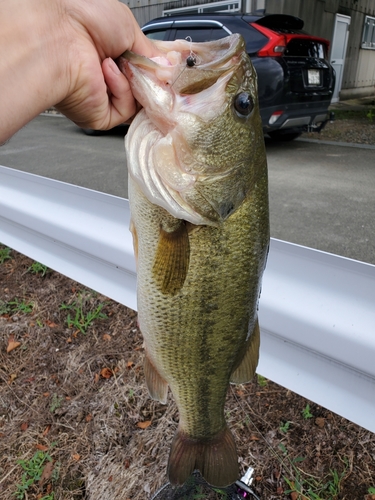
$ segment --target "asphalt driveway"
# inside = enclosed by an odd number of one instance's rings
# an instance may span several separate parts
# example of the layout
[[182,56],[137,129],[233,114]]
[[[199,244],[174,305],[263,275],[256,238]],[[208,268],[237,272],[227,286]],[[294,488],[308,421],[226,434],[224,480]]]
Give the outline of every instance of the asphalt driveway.
[[[269,171],[271,219],[271,236],[281,239],[375,264],[375,247],[374,243],[375,225],[375,147],[354,147],[338,144],[297,140],[289,143],[278,143],[266,142]],[[41,115],[20,131],[6,144],[0,147],[0,164],[10,167],[122,197],[127,197],[127,173],[122,130],[101,136],[87,136],[64,117]]]

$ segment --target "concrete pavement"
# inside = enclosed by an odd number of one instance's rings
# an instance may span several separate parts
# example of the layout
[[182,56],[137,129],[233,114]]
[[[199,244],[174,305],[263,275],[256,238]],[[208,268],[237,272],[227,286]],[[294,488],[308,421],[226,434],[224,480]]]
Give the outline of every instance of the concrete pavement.
[[[269,167],[271,222],[271,235],[274,237],[375,264],[375,247],[374,243],[375,225],[375,147],[349,147],[345,145],[311,141],[298,140],[287,143],[266,142],[267,155]],[[0,164],[122,197],[127,197],[127,173],[122,132],[96,137],[86,137],[80,129],[63,117],[52,115],[38,117],[20,131],[6,144],[0,148]]]

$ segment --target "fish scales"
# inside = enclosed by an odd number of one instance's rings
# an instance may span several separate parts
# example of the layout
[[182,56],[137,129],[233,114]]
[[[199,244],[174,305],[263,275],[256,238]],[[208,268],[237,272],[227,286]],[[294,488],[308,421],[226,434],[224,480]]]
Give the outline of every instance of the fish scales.
[[[139,323],[145,342],[145,377],[151,396],[165,403],[169,386],[179,410],[179,426],[171,446],[168,468],[170,482],[180,485],[198,468],[207,481],[216,486],[227,486],[238,479],[238,462],[234,441],[225,421],[224,408],[229,382],[246,382],[253,376],[258,359],[259,335],[257,308],[269,241],[267,170],[263,136],[256,95],[256,77],[240,36],[233,35],[217,42],[191,44],[185,41],[157,44],[163,55],[161,64],[126,52],[119,66],[127,76],[137,99],[144,107],[131,125],[126,140],[129,174],[129,196],[138,278],[137,290]],[[193,71],[185,69],[184,62],[192,49],[201,61]],[[183,80],[178,84],[182,72]]]
[[[222,409],[211,413],[211,419],[218,418],[221,427],[223,423],[223,407],[229,379],[236,362],[245,348],[246,340],[244,333],[254,326],[255,318],[251,316],[258,299],[259,290],[257,284],[249,287],[253,274],[258,275],[262,264],[259,260],[257,249],[243,240],[251,234],[251,221],[246,216],[251,212],[247,207],[253,200],[249,199],[227,221],[224,228],[205,226],[190,235],[190,263],[184,286],[177,295],[166,297],[158,288],[157,283],[151,279],[139,284],[138,309],[149,313],[144,317],[140,312],[140,322],[149,357],[158,363],[160,375],[167,380],[176,399],[180,412],[180,422],[195,436],[214,435],[218,430],[216,422],[209,426],[200,418],[205,412],[204,406]],[[159,237],[159,225],[151,222],[150,212],[159,211],[163,217],[162,209],[156,209],[143,198],[144,207],[149,206],[149,214],[139,212],[133,217],[139,239],[138,276],[149,276]],[[237,219],[244,219],[250,229],[247,235],[239,234]],[[212,389],[202,396],[202,381]],[[246,301],[240,300],[242,292],[247,294]],[[184,401],[184,405],[179,405],[179,399]],[[197,404],[201,405],[197,412]]]

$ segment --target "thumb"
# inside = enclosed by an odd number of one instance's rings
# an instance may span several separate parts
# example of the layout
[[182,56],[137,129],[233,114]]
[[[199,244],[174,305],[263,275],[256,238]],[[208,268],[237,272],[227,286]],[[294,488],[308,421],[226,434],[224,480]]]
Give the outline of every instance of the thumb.
[[108,115],[107,128],[111,128],[128,120],[136,113],[137,109],[136,102],[131,91],[129,83],[126,77],[121,72],[117,65],[111,58],[106,58],[102,64],[102,69],[105,81],[108,88],[109,99],[108,104]]

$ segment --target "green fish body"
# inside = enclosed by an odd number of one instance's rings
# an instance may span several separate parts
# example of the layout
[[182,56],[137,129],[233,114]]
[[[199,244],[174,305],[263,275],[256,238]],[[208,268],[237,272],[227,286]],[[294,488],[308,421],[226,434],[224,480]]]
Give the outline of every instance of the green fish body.
[[[256,75],[239,34],[218,41],[197,44],[182,40],[157,43],[162,56],[152,61],[128,52],[120,62],[120,67],[128,78],[134,95],[143,106],[130,127],[126,140],[129,175],[129,198],[138,277],[137,292],[139,323],[145,342],[145,376],[151,397],[165,403],[169,385],[179,411],[179,425],[171,447],[168,469],[171,484],[183,484],[196,468],[211,485],[222,487],[238,480],[238,461],[234,440],[224,418],[224,406],[229,383],[245,383],[253,377],[258,362],[259,334],[257,311],[261,282],[269,244],[269,222],[266,154],[256,92]],[[188,57],[194,57],[194,65],[187,64]]]

